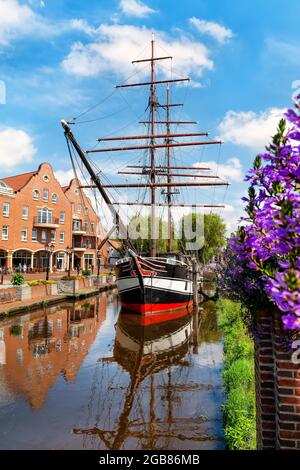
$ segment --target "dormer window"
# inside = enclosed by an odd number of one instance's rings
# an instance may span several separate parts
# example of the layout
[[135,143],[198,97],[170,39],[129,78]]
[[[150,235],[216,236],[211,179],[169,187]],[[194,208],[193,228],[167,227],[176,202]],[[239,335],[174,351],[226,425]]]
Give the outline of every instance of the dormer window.
[[52,203],[56,203],[58,198],[56,193],[52,193],[51,199]]
[[39,200],[39,191],[38,190],[34,190],[33,195],[33,199],[35,200]]
[[48,201],[49,193],[48,189],[44,189],[43,192],[43,201]]

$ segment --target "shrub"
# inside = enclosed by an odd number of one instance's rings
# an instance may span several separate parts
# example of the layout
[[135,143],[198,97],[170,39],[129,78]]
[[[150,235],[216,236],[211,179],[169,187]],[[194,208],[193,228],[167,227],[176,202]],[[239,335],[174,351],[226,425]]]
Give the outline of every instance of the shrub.
[[32,281],[27,281],[27,284],[32,287],[40,284],[40,281],[38,280],[30,280]]
[[11,281],[14,286],[19,286],[24,284],[24,275],[20,273],[18,273],[13,275]]
[[9,334],[12,336],[20,336],[22,333],[22,326],[19,324],[14,324],[16,325],[12,325],[9,329]]
[[85,270],[83,270],[82,273],[83,276],[90,276],[92,274],[91,271],[92,270],[87,269]]

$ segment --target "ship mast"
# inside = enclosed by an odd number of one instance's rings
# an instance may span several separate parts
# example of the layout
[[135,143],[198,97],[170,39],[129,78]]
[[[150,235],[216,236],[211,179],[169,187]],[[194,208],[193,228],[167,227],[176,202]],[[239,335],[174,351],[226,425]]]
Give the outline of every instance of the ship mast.
[[[145,140],[145,144],[86,150],[82,150],[70,129],[67,122],[62,121],[67,142],[71,144],[82,161],[92,180],[92,184],[79,186],[83,188],[97,188],[107,204],[123,233],[127,231],[113,205],[121,205],[125,203],[112,201],[106,192],[106,189],[131,188],[149,188],[151,200],[137,203],[140,205],[151,206],[151,231],[150,256],[155,258],[157,254],[156,221],[156,188],[165,188],[166,204],[157,204],[161,206],[168,206],[168,251],[172,251],[172,216],[171,207],[177,206],[173,201],[172,196],[173,192],[172,188],[183,187],[199,187],[228,186],[228,182],[220,181],[217,176],[195,173],[195,171],[211,169],[206,167],[171,166],[171,149],[179,147],[217,145],[223,142],[215,140],[211,141],[207,140],[188,141],[182,142],[173,140],[174,138],[208,136],[206,132],[180,133],[171,132],[171,125],[178,125],[197,124],[197,121],[171,121],[170,108],[184,105],[170,102],[170,84],[190,81],[190,78],[183,78],[156,80],[156,73],[155,66],[157,61],[172,59],[172,56],[155,57],[155,45],[154,36],[152,36],[151,45],[151,57],[132,61],[133,64],[151,62],[151,80],[145,82],[116,85],[116,89],[141,86],[150,86],[149,109],[150,113],[149,120],[139,122],[149,125],[149,133],[145,135],[133,135],[117,137],[99,137],[97,142],[137,140]],[[139,183],[121,184],[103,184],[99,177],[92,168],[88,159],[88,154],[101,153],[108,153],[117,151],[134,151],[137,150],[148,150],[150,158],[148,165],[130,165],[126,168],[141,170],[129,172],[122,171],[118,173],[145,176],[148,181]],[[156,95],[156,85],[167,84],[166,104],[159,104]],[[166,155],[166,166],[156,165],[156,149],[165,149]],[[158,106],[166,109],[166,121],[156,121],[156,110]],[[178,204],[178,206],[213,207],[225,207],[221,205],[195,204]],[[166,133],[156,133],[156,124],[166,124]],[[193,182],[173,180],[173,177],[195,178]],[[193,173],[174,173],[169,170],[193,170]],[[156,176],[166,177],[167,181],[157,182]],[[128,205],[135,205],[135,203],[126,203]],[[127,246],[132,246],[129,240]]]
[[[171,210],[172,198],[172,192],[171,187],[172,179],[170,171],[171,161],[171,151],[170,147],[167,147],[167,158],[168,174],[167,181],[171,185],[167,187],[167,194],[168,216],[168,249],[167,247],[168,252],[172,252],[172,240],[173,236],[172,223],[172,214]],[[166,143],[170,143],[171,139],[170,138],[170,123],[169,125],[170,119],[170,87],[167,83],[166,100],[166,132],[168,137],[166,139]]]
[[151,169],[150,180],[152,185],[151,192],[151,221],[150,254],[151,257],[156,257],[157,251],[156,226],[156,213],[155,209],[156,197],[156,191],[155,184],[156,180],[155,167],[155,106],[155,71],[154,48],[154,34],[152,34],[151,47],[151,99],[150,104],[151,126],[151,147],[150,151],[151,161]]

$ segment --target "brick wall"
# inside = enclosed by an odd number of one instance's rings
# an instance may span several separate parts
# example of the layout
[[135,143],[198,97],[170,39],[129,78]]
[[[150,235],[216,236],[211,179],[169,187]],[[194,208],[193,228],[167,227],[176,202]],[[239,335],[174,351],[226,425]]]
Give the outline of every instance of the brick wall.
[[257,425],[257,449],[300,449],[300,366],[292,362],[292,351],[287,348],[286,335],[283,331],[279,312],[260,312],[258,324],[260,333],[255,341],[255,363],[256,385]]

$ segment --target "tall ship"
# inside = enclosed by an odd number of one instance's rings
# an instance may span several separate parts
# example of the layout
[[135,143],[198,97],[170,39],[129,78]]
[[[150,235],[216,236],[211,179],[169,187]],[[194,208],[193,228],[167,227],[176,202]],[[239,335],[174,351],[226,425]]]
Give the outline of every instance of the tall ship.
[[[132,64],[149,66],[150,78],[146,81],[117,85],[116,89],[131,87],[140,87],[148,91],[146,105],[146,118],[138,123],[145,129],[140,134],[97,138],[98,146],[90,150],[82,150],[69,125],[75,125],[75,121],[61,121],[74,171],[77,178],[75,167],[79,157],[80,167],[84,169],[88,176],[88,184],[80,184],[80,188],[92,188],[97,191],[97,197],[106,203],[115,223],[101,243],[99,250],[116,229],[123,244],[123,257],[116,262],[117,285],[121,302],[123,308],[144,315],[160,314],[168,316],[168,312],[191,307],[193,296],[192,272],[190,256],[180,251],[174,242],[174,223],[171,210],[175,207],[209,208],[224,207],[218,204],[186,204],[177,202],[177,195],[181,196],[180,188],[228,186],[227,182],[223,181],[216,175],[209,173],[210,168],[203,166],[176,165],[175,151],[184,148],[219,145],[223,142],[208,139],[208,133],[202,131],[182,132],[188,125],[196,126],[197,121],[174,120],[171,114],[173,109],[184,105],[171,101],[171,90],[191,78],[164,78],[157,75],[157,63],[172,60],[172,56],[162,56],[156,52],[156,46],[153,35],[150,46],[151,52],[150,57],[134,60]],[[128,236],[127,226],[120,216],[120,209],[123,205],[139,207],[139,214],[144,207],[150,208],[149,223],[149,242],[145,250],[139,250],[136,241]],[[105,171],[105,155],[114,155],[113,152],[131,155],[128,161],[132,162],[132,152],[141,153],[143,157],[139,165],[128,164],[124,171],[118,171],[118,175],[127,175],[140,181],[108,184],[103,175]],[[159,249],[158,237],[162,223],[157,214],[160,207],[165,207],[167,214],[167,239],[166,248],[163,253]],[[116,200],[112,192],[126,190],[143,190],[142,197],[140,191],[138,201],[124,201]],[[99,168],[95,164],[95,157],[100,154],[102,163]],[[133,140],[133,144],[122,143],[110,148],[110,142],[126,142]]]

